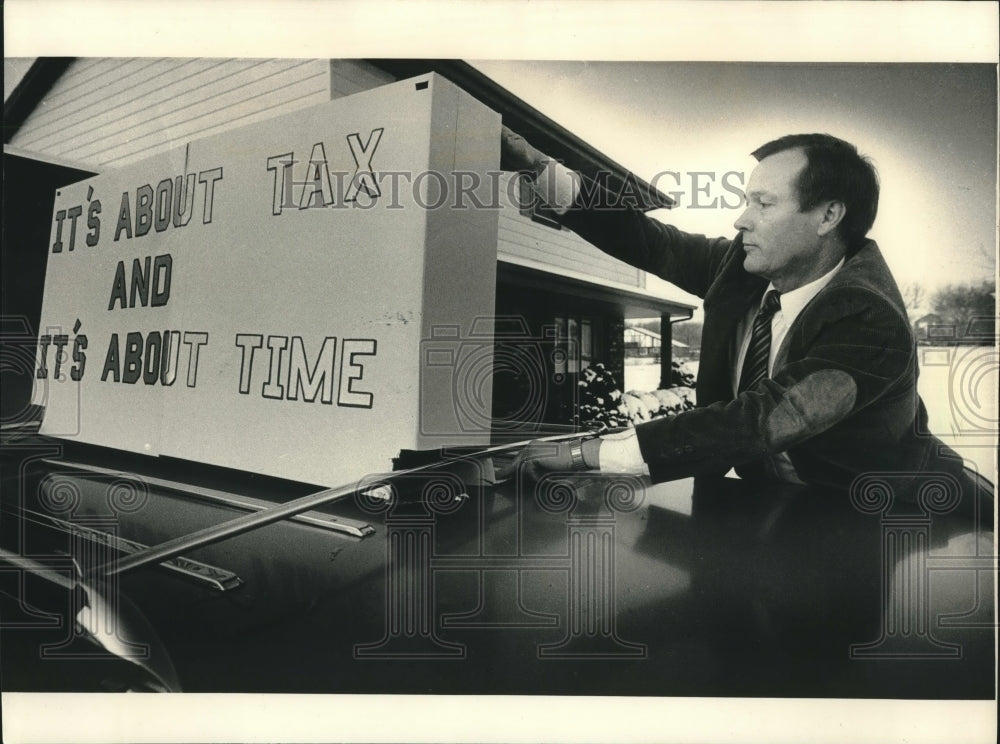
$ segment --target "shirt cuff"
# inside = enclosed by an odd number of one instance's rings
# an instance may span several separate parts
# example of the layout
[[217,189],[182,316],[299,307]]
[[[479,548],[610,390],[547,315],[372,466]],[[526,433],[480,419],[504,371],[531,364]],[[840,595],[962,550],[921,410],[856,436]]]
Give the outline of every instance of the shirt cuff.
[[601,446],[598,452],[598,464],[601,472],[612,473],[630,473],[634,474],[646,472],[645,464],[639,446],[635,430],[632,429],[623,433],[602,437]]
[[563,215],[568,211],[575,201],[580,189],[580,175],[564,166],[559,162],[550,159],[535,181],[534,186],[535,192],[544,203],[558,215]]

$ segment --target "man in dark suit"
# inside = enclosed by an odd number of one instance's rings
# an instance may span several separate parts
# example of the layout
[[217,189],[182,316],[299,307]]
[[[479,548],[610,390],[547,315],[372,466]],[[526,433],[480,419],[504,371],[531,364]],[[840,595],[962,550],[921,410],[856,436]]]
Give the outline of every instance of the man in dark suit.
[[610,472],[648,472],[654,482],[696,475],[720,475],[732,468],[743,478],[764,478],[844,489],[865,473],[889,473],[918,490],[922,476],[934,471],[967,485],[959,455],[926,432],[927,413],[916,391],[918,370],[915,346],[901,294],[876,244],[865,237],[876,217],[879,187],[874,167],[850,144],[826,134],[790,135],[766,144],[753,153],[758,162],[748,181],[746,209],[734,223],[738,233],[733,240],[688,234],[650,218],[628,205],[589,209],[580,204],[579,178],[505,127],[501,166],[536,178],[536,192],[558,213],[563,224],[602,250],[704,299],[705,312],[696,410],[642,424],[627,433],[556,445],[533,442],[516,462],[537,477],[547,471],[590,468]]

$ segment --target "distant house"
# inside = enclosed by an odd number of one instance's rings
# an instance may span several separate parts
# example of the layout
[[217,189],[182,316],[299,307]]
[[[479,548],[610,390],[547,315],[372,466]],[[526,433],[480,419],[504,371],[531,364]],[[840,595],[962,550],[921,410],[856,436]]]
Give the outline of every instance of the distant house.
[[919,345],[992,345],[996,343],[996,318],[992,316],[974,316],[967,318],[956,318],[952,316],[935,313],[929,313],[917,319],[913,324],[915,339]]
[[923,315],[916,319],[913,324],[914,334],[918,344],[927,345],[946,345],[956,342],[956,323],[954,319],[934,312]]
[[[658,332],[644,328],[627,326],[624,330],[625,358],[646,358],[650,357],[658,359],[661,355],[662,335]],[[672,349],[685,349],[689,348],[686,343],[671,339],[671,345]]]

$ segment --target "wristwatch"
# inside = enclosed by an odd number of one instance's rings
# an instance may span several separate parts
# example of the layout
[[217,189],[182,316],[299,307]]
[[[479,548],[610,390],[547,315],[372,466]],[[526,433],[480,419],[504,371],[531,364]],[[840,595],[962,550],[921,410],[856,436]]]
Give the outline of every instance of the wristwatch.
[[575,470],[586,470],[587,468],[582,450],[582,440],[578,439],[571,442],[569,450],[572,468]]

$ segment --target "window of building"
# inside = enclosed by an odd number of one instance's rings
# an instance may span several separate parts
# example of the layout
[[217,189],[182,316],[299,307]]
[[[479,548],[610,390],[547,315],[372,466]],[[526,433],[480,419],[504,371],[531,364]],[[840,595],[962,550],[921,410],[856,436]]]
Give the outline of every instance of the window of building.
[[556,316],[555,320],[557,344],[557,350],[554,356],[555,374],[578,374],[589,366],[593,362],[594,344],[593,323],[591,318],[579,316]]

